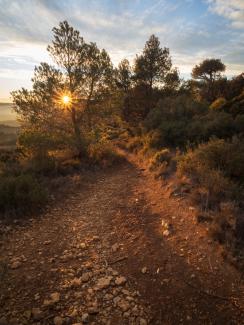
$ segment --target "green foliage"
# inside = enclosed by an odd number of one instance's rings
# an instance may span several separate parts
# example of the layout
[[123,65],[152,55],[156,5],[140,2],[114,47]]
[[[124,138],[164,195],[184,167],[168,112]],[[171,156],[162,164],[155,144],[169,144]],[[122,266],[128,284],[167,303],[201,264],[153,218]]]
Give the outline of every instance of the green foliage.
[[14,148],[16,145],[17,138],[19,129],[16,127],[14,127],[3,125],[0,124],[0,148]]
[[136,57],[135,66],[135,79],[139,81],[143,82],[147,84],[151,87],[156,83],[163,83],[167,74],[170,70],[172,65],[171,60],[169,53],[169,48],[161,48],[159,39],[155,35],[151,35],[149,39],[146,43],[142,55]]
[[192,71],[192,77],[195,79],[201,79],[210,82],[219,78],[220,78],[221,71],[222,72],[224,72],[226,68],[224,64],[222,63],[220,59],[206,59],[198,65],[195,66]]
[[18,140],[18,145],[20,149],[24,152],[24,154],[30,157],[34,157],[47,156],[49,150],[54,149],[56,144],[57,140],[52,137],[52,135],[42,132],[41,132],[29,130],[21,133]]
[[123,92],[127,93],[131,86],[132,80],[132,72],[129,61],[127,59],[123,59],[119,64],[117,69],[115,71],[116,84],[118,88],[123,90]]
[[241,114],[244,114],[244,89],[239,95],[233,98],[225,103],[221,106],[221,110],[232,115],[234,117]]
[[211,200],[224,198],[234,198],[237,194],[237,186],[244,186],[244,173],[243,169],[244,159],[244,141],[237,138],[235,138],[231,141],[226,141],[219,139],[215,139],[211,140],[207,143],[199,145],[196,149],[189,149],[186,154],[179,157],[177,169],[180,176],[184,174],[194,179],[197,183],[208,191]]
[[189,125],[194,118],[198,119],[201,114],[203,115],[207,113],[207,108],[204,104],[197,102],[185,95],[181,95],[173,98],[167,98],[163,100],[159,101],[158,105],[150,112],[145,122],[145,126],[147,130],[152,130],[156,129],[157,133],[158,141],[154,144],[158,148],[166,146],[182,146],[186,145],[189,139]]
[[7,149],[4,149],[0,150],[0,176],[7,175],[5,176],[18,175],[21,173],[22,169],[20,162],[21,153],[17,149],[13,150]]
[[220,138],[226,139],[230,138],[236,134],[243,134],[244,130],[243,118],[242,114],[235,116],[220,109],[211,109],[209,110],[206,104],[194,100],[186,95],[173,97],[175,98],[170,97],[160,101],[156,107],[150,112],[144,123],[147,131],[151,133],[153,131],[157,136],[155,139],[153,147],[158,149],[166,146],[175,147],[180,147],[185,148],[190,143],[195,144],[207,141],[214,136]]
[[208,141],[211,137],[215,136],[219,138],[229,138],[233,136],[236,132],[235,122],[231,115],[223,112],[210,111],[209,113],[198,118],[194,118],[189,124],[188,135],[188,141],[194,143],[198,143],[204,141]]
[[[199,84],[198,84],[200,89],[200,93],[203,98],[209,102],[211,102],[217,98],[218,97],[220,97],[219,90],[219,85],[221,88],[221,82],[220,82],[223,78],[222,79],[221,73],[225,71],[226,67],[225,66],[221,61],[220,59],[206,59],[198,65],[195,66],[192,71],[192,78],[200,80]],[[225,82],[225,78],[223,81]]]
[[88,157],[93,164],[96,164],[102,167],[108,167],[112,165],[121,161],[121,157],[115,150],[113,146],[109,142],[105,141],[97,141],[99,142],[91,143],[88,149]]
[[[23,89],[12,92],[13,101],[15,106],[15,110],[21,119],[22,124],[27,132],[32,132],[32,135],[27,139],[21,141],[30,148],[30,137],[36,137],[37,132],[43,146],[48,146],[47,136],[58,149],[59,143],[56,139],[63,140],[61,143],[67,147],[73,146],[73,150],[80,156],[84,155],[84,147],[83,134],[92,127],[94,113],[93,112],[94,107],[100,103],[104,103],[108,91],[113,83],[113,69],[111,61],[108,54],[104,49],[100,50],[95,43],[86,43],[77,30],[76,30],[65,21],[53,29],[53,41],[48,47],[48,51],[60,70],[46,63],[41,63],[39,67],[35,67],[32,90]],[[67,93],[71,99],[69,105],[65,105],[62,101],[62,96]]]
[[25,174],[17,176],[0,176],[0,211],[3,213],[11,213],[18,214],[29,213],[36,209],[41,208],[47,200],[47,193],[39,183],[33,176]]
[[226,87],[224,90],[224,97],[230,100],[236,97],[237,97],[243,92],[244,88],[244,72],[243,72],[239,75],[235,76],[226,83]]
[[35,157],[33,158],[28,160],[26,165],[25,168],[28,172],[39,175],[55,175],[57,171],[57,163],[55,159],[55,158],[48,155],[44,156]]

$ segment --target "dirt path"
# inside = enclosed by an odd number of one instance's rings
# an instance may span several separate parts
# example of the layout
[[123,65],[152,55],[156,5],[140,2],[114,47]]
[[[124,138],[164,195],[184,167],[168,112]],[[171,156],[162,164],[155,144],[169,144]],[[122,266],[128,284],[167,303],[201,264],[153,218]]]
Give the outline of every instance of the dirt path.
[[[0,243],[1,262],[0,325],[19,324],[109,324],[113,325],[128,324],[243,324],[244,314],[244,290],[239,273],[222,259],[220,247],[206,236],[206,227],[196,223],[194,211],[183,198],[169,196],[169,190],[158,181],[132,156],[129,161],[111,170],[97,172],[81,178],[77,176],[68,192],[56,207],[52,207],[41,217],[34,218],[23,226],[17,224],[12,228],[3,227],[3,236]],[[162,220],[170,225],[167,233],[162,226]]]

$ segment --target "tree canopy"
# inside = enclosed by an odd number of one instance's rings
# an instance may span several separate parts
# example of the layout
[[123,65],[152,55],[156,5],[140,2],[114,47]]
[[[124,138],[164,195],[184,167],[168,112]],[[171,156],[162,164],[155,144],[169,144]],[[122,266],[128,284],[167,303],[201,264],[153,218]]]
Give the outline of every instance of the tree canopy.
[[172,65],[169,49],[165,47],[161,49],[159,39],[155,35],[151,35],[149,39],[146,43],[142,54],[137,56],[135,62],[135,79],[140,82],[147,84],[151,88],[156,85],[161,85],[163,84],[168,73],[170,72]]
[[221,73],[225,71],[226,67],[225,66],[221,61],[220,59],[206,59],[198,65],[195,66],[192,71],[192,77],[195,79],[200,79],[208,82],[212,82],[221,77]]

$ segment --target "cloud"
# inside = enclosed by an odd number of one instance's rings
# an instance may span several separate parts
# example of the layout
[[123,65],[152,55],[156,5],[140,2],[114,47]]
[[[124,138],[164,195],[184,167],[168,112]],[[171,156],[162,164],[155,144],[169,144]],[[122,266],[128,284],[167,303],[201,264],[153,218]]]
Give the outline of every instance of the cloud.
[[235,28],[241,29],[244,28],[244,1],[242,0],[208,0],[207,2],[209,3],[211,12],[215,13],[231,21],[231,25]]
[[136,53],[140,53],[147,39],[154,33],[159,37],[162,46],[169,46],[173,59],[173,63],[180,68],[183,74],[189,76],[193,65],[208,57],[219,57],[230,67],[230,71],[243,71],[244,36],[240,31],[243,21],[244,0],[153,0],[91,0],[87,1],[75,0],[16,0],[0,0],[0,81],[4,80],[5,94],[14,87],[29,86],[29,80],[35,66],[42,61],[50,61],[46,48],[52,37],[51,29],[63,20],[68,20],[71,25],[78,29],[86,41],[96,42],[98,46],[107,50],[115,65],[125,57],[132,61]]
[[[42,46],[47,44],[51,39],[51,29],[61,21],[67,19],[76,28],[80,30],[86,41],[93,41],[97,42],[99,46],[105,48],[112,54],[112,59],[116,65],[123,57],[129,57],[134,53],[140,50],[148,37],[154,33],[158,35],[166,35],[169,29],[166,23],[160,22],[155,19],[159,12],[163,12],[164,15],[175,10],[179,4],[179,0],[175,0],[171,4],[166,0],[161,0],[155,1],[152,5],[150,0],[132,2],[128,0],[98,1],[83,2],[76,0],[71,1],[25,0],[25,6],[18,0],[11,1],[7,0],[0,0],[0,16],[3,17],[0,22],[0,57],[2,54],[3,46],[5,54],[7,47],[12,54],[13,46],[13,42],[18,43],[20,47],[27,49],[28,44],[33,44],[33,52],[38,45]],[[43,55],[43,51],[39,52]]]

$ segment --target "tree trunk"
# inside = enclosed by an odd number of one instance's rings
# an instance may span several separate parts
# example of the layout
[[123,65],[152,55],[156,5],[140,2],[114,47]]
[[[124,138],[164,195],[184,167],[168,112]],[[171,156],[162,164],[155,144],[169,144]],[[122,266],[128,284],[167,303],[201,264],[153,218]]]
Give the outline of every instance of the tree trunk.
[[84,155],[84,151],[82,139],[81,135],[80,126],[76,116],[76,111],[74,107],[71,108],[72,120],[73,126],[75,138],[76,146],[78,154],[78,155],[80,158]]
[[93,93],[94,85],[94,80],[91,81],[91,86],[89,94],[87,100],[86,108],[88,119],[88,128],[91,129],[91,119],[90,104]]
[[149,102],[148,107],[146,112],[146,116],[147,116],[149,112],[150,112],[153,107],[153,79],[151,76],[149,86]]

